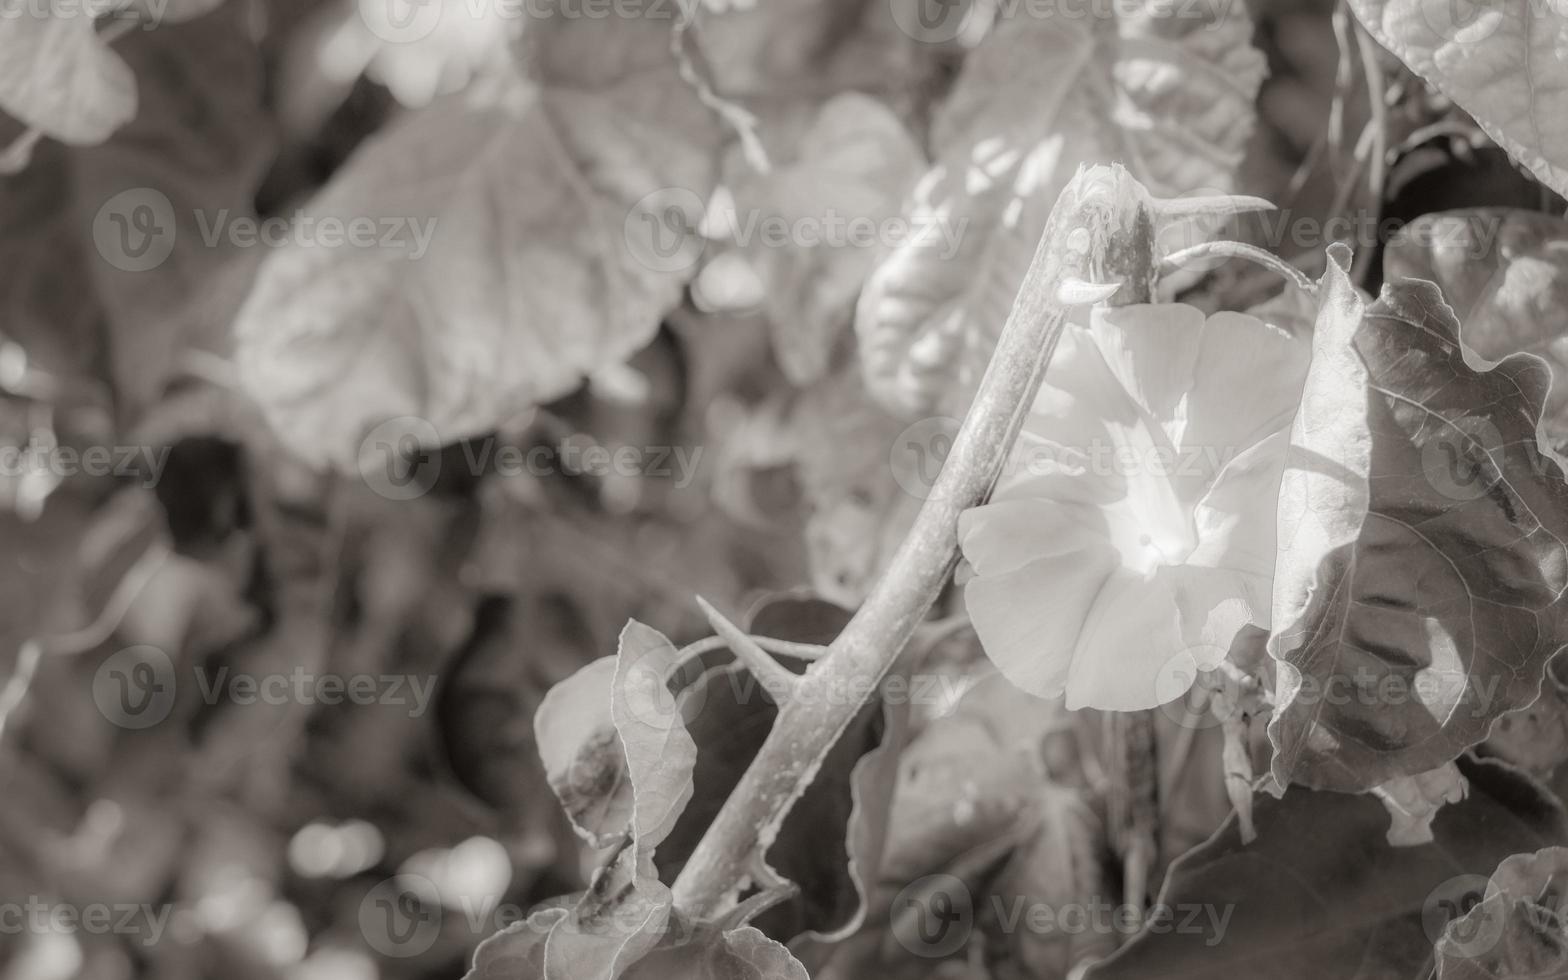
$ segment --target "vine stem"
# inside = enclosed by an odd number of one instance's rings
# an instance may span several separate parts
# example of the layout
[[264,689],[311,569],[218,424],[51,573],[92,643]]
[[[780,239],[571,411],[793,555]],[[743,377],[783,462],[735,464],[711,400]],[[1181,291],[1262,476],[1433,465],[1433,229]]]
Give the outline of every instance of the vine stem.
[[800,676],[791,698],[782,706],[772,731],[672,886],[676,907],[691,919],[712,920],[732,907],[753,860],[767,849],[789,809],[814,778],[822,762],[864,702],[844,692],[870,692],[894,663],[948,578],[959,557],[958,520],[963,511],[983,503],[995,484],[1067,321],[1068,308],[1059,296],[1081,294],[1084,284],[1120,281],[1129,296],[1147,295],[1153,274],[1151,201],[1146,190],[1119,165],[1081,168],[1058,198],[973,401],[933,487],[884,575],[821,661]]

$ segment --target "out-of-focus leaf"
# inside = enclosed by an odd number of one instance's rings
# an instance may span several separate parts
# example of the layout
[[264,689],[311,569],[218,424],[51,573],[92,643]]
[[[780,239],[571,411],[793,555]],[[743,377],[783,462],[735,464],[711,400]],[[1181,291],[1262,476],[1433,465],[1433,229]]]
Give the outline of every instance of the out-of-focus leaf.
[[194,21],[132,32],[115,46],[139,78],[139,108],[136,115],[101,144],[72,152],[78,226],[90,230],[89,268],[107,316],[111,375],[122,411],[132,419],[162,397],[167,382],[181,370],[181,354],[190,349],[226,354],[231,343],[230,328],[265,247],[230,236],[231,232],[254,219],[254,193],[275,150],[272,125],[264,110],[263,60],[245,3],[232,3]]
[[680,77],[669,49],[670,20],[650,12],[646,18],[580,18],[543,12],[524,29],[533,39],[538,90],[516,80],[418,111],[366,145],[306,211],[311,220],[370,221],[379,236],[369,247],[284,247],[269,255],[235,326],[242,379],[287,441],[309,460],[353,468],[368,429],[389,419],[412,415],[424,421],[388,441],[432,444],[485,432],[518,411],[571,390],[589,373],[648,343],[694,270],[679,247],[665,254],[666,236],[694,227],[717,166],[718,130],[708,110]]
[[[764,283],[775,354],[787,377],[798,386],[811,383],[826,370],[833,345],[848,325],[855,300],[878,255],[885,229],[891,229],[902,199],[924,165],[924,155],[898,117],[879,100],[850,91],[825,102],[801,139],[794,159],[760,175],[732,155],[730,168],[735,210],[706,219],[720,221],[720,232],[740,243]],[[788,231],[782,241],[776,239],[776,228]]]
[[[1012,910],[1043,906],[1058,909],[1086,906],[1116,892],[1103,859],[1109,848],[1103,817],[1095,811],[1085,791],[1048,784],[1039,789],[1034,805],[1038,821],[1035,834],[1015,853],[991,890]],[[1092,929],[1076,932],[1064,929],[1044,931],[1019,927],[1004,938],[1024,977],[1067,977],[1073,967],[1086,960],[1102,958],[1116,949],[1116,934]]]
[[933,480],[956,426],[944,428],[940,419],[912,433],[869,397],[853,364],[822,379],[802,393],[790,417],[791,450],[808,513],[805,534],[813,586],[823,596],[846,605],[857,605],[875,583],[910,525]]
[[128,21],[131,25],[150,20],[157,26],[194,18],[221,4],[223,0],[174,0],[170,3],[139,0],[123,6],[106,0],[79,4],[65,3],[41,11],[37,5],[18,5],[6,11],[6,30],[0,33],[0,108],[34,128],[71,145],[88,145],[100,142],[138,113],[137,74],[110,46],[97,29],[97,18]]
[[[867,385],[884,406],[906,420],[943,412],[960,416],[979,380],[1058,195],[1080,164],[1120,161],[1157,197],[1230,193],[1254,117],[1253,100],[1264,72],[1264,59],[1250,44],[1252,25],[1240,4],[1188,4],[1180,17],[1159,3],[1085,17],[1013,17],[1000,24],[969,57],[951,95],[933,122],[931,141],[938,164],[920,181],[904,214],[921,236],[893,252],[871,276],[859,301],[855,322]],[[1216,228],[1213,219],[1176,228],[1165,246],[1196,244]]]
[[1463,0],[1437,4],[1420,0],[1351,0],[1351,7],[1375,38],[1408,66],[1470,114],[1488,134],[1553,190],[1568,195],[1568,134],[1561,128],[1562,108],[1568,101],[1568,65],[1562,54],[1568,47],[1568,12],[1553,4],[1520,0],[1492,3]]
[[1521,354],[1487,366],[1461,346],[1460,325],[1434,285],[1419,281],[1393,282],[1372,305],[1359,296],[1347,277],[1349,250],[1335,246],[1323,281],[1312,361],[1281,490],[1271,653],[1278,663],[1275,715],[1270,724],[1275,780],[1351,792],[1436,768],[1486,737],[1497,717],[1534,701],[1548,661],[1568,637],[1563,600],[1568,578],[1568,492],[1558,458],[1543,446],[1538,425],[1551,375],[1536,357]]
[[1209,841],[1174,862],[1158,899],[1156,924],[1087,974],[1089,980],[1156,977],[1168,980],[1264,975],[1281,980],[1410,977],[1430,968],[1432,943],[1442,919],[1445,888],[1463,875],[1484,875],[1508,854],[1568,840],[1568,821],[1559,805],[1532,781],[1501,763],[1464,761],[1459,766],[1473,788],[1470,797],[1437,813],[1433,844],[1395,848],[1384,840],[1387,814],[1371,797],[1289,787],[1281,800],[1260,792],[1253,803],[1258,839],[1243,846],[1234,816]]
[[1461,324],[1466,345],[1485,358],[1498,360],[1520,351],[1537,354],[1549,363],[1557,380],[1548,395],[1544,421],[1546,434],[1554,446],[1568,445],[1568,221],[1552,215],[1516,208],[1482,208],[1422,215],[1389,241],[1383,261],[1386,280],[1425,279],[1436,283]]
[[1568,943],[1565,939],[1562,907],[1564,875],[1568,875],[1568,848],[1553,846],[1527,854],[1516,854],[1504,859],[1491,876],[1481,901],[1462,916],[1449,922],[1436,946],[1437,980],[1552,980],[1568,975]]

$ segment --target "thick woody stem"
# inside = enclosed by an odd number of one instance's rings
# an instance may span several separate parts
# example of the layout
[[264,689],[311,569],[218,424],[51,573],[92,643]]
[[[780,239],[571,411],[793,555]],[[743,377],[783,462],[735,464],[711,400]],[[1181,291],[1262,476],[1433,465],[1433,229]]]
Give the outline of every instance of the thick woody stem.
[[733,904],[755,852],[766,849],[791,806],[811,782],[822,761],[862,705],[842,693],[872,690],[891,666],[939,593],[959,558],[958,516],[988,498],[1066,323],[1067,307],[1059,296],[1064,286],[1121,281],[1130,295],[1146,294],[1152,269],[1149,195],[1120,166],[1082,168],[1058,198],[976,395],[934,486],[882,579],[821,661],[801,676],[760,751],[678,877],[673,889],[677,908],[692,919],[712,919]]

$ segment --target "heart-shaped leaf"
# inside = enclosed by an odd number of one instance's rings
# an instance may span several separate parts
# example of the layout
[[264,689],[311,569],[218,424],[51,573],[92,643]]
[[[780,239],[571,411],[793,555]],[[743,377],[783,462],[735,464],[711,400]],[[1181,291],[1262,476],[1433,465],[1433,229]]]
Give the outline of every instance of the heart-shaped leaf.
[[[684,228],[695,227],[717,167],[718,129],[708,110],[681,77],[669,49],[670,21],[660,9],[643,17],[581,18],[542,11],[524,30],[535,38],[537,88],[517,79],[419,110],[369,141],[305,210],[290,243],[269,254],[235,326],[241,377],[286,441],[309,460],[353,468],[368,430],[392,418],[417,417],[387,440],[399,445],[411,438],[426,448],[490,429],[519,410],[569,392],[590,372],[621,360],[653,338],[663,314],[678,304],[696,258],[682,250]],[[320,236],[330,227],[336,246]]]
[[1241,976],[1265,976],[1279,980],[1418,977],[1431,968],[1432,942],[1456,910],[1451,903],[1477,875],[1486,876],[1508,854],[1568,840],[1568,823],[1559,804],[1533,782],[1502,763],[1463,761],[1459,766],[1473,787],[1469,799],[1441,809],[1434,823],[1435,842],[1417,847],[1394,847],[1383,840],[1387,817],[1375,799],[1290,786],[1281,800],[1260,792],[1253,803],[1258,839],[1244,846],[1234,816],[1208,842],[1178,859],[1170,869],[1152,921],[1134,941],[1087,973],[1089,980],[1159,977],[1163,980],[1229,980]]
[[1568,13],[1560,5],[1532,0],[1443,0],[1351,0],[1350,5],[1375,38],[1414,70],[1471,115],[1492,138],[1557,192],[1568,195],[1568,134],[1561,125],[1563,109],[1568,103]]
[[[1157,197],[1230,193],[1254,118],[1253,101],[1264,73],[1264,57],[1250,45],[1252,26],[1242,5],[1205,2],[1185,5],[1177,17],[1159,3],[1111,5],[1081,17],[1012,17],[1002,21],[968,58],[951,95],[933,120],[931,142],[938,161],[917,186],[904,218],[927,233],[894,250],[868,281],[857,308],[855,324],[867,386],[885,407],[906,420],[944,412],[960,416],[987,362],[1057,197],[1080,165],[1120,161]],[[1167,246],[1198,244],[1217,224],[1209,219],[1173,227]]]
[[1375,304],[1361,299],[1347,277],[1349,250],[1334,246],[1323,282],[1312,360],[1281,488],[1271,653],[1279,663],[1275,715],[1269,726],[1276,780],[1353,792],[1436,768],[1486,737],[1495,719],[1536,699],[1548,661],[1568,638],[1563,597],[1568,578],[1568,494],[1559,459],[1542,444],[1539,422],[1551,375],[1540,359],[1523,353],[1486,365],[1461,344],[1460,325],[1435,285],[1408,280],[1387,284]]

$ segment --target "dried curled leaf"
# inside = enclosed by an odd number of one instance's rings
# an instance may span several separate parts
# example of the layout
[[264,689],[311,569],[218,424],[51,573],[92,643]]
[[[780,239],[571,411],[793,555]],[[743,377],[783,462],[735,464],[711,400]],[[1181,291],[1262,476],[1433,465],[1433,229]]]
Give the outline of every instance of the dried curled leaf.
[[1565,938],[1562,903],[1568,872],[1568,848],[1554,845],[1528,854],[1515,854],[1502,861],[1491,876],[1481,901],[1472,907],[1463,916],[1449,921],[1436,945],[1437,980],[1547,980],[1568,975],[1568,942]]
[[1469,113],[1494,140],[1557,192],[1568,195],[1568,133],[1561,125],[1563,107],[1568,103],[1568,13],[1561,5],[1530,0],[1430,2],[1423,0],[1351,0],[1350,6],[1375,38],[1417,73]]
[[669,19],[650,12],[646,18],[585,19],[541,14],[536,25],[538,90],[517,81],[419,110],[366,144],[305,211],[311,227],[369,222],[373,237],[324,248],[300,242],[271,251],[235,326],[241,377],[285,440],[310,461],[353,468],[368,429],[388,419],[413,415],[427,422],[400,434],[439,444],[487,430],[521,409],[572,390],[587,373],[622,359],[651,340],[664,313],[677,305],[693,268],[638,221],[650,209],[667,218],[659,192],[674,193],[671,207],[693,228],[717,167],[718,126],[679,75],[668,47]]
[[[893,251],[865,285],[854,320],[867,384],[882,405],[903,418],[962,411],[987,362],[1057,196],[1081,164],[1120,161],[1157,197],[1229,193],[1254,119],[1253,100],[1264,73],[1264,59],[1250,44],[1252,27],[1241,5],[1204,3],[1183,6],[1185,16],[1169,16],[1169,9],[1153,3],[1130,11],[1121,3],[1090,17],[1010,17],[970,55],[949,100],[934,120],[931,139],[938,161],[916,188],[904,217],[927,234]],[[1212,220],[1175,226],[1165,246],[1195,244],[1215,228]]]
[[1387,285],[1375,304],[1360,298],[1347,277],[1349,250],[1335,246],[1324,279],[1313,356],[1280,495],[1279,540],[1270,653],[1278,662],[1276,713],[1269,727],[1275,780],[1352,792],[1438,767],[1486,737],[1497,717],[1532,703],[1540,691],[1547,663],[1568,637],[1563,595],[1568,579],[1568,495],[1559,458],[1543,445],[1539,423],[1551,375],[1539,358],[1521,353],[1489,365],[1462,346],[1457,318],[1432,283],[1406,280]]

